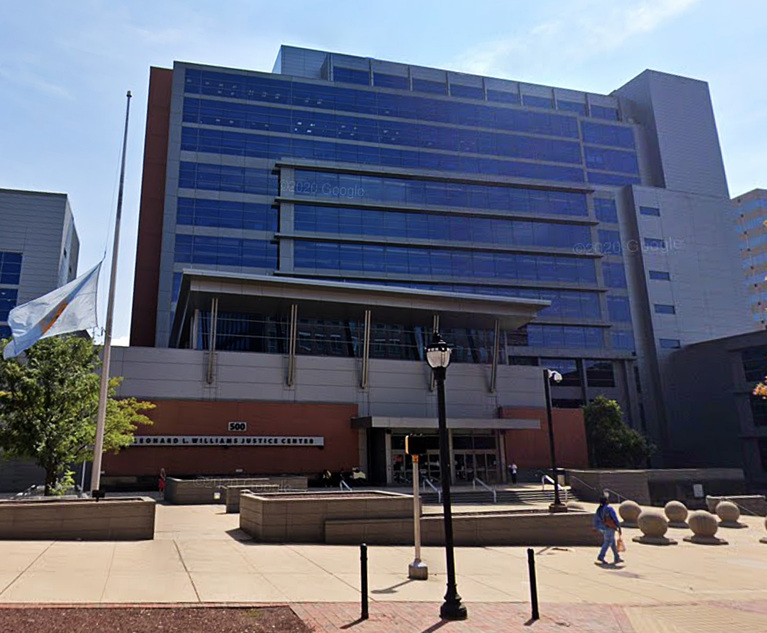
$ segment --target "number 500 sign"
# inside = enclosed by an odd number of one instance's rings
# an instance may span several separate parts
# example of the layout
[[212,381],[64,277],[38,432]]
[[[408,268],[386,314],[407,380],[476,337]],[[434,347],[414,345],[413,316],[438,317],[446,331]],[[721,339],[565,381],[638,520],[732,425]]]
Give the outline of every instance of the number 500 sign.
[[242,432],[247,430],[247,422],[241,421],[228,421],[228,428],[229,432],[236,431]]

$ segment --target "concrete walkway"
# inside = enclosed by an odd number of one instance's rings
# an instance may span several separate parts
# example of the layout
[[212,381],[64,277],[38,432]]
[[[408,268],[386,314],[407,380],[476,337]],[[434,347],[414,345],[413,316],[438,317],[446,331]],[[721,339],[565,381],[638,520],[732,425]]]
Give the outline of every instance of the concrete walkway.
[[[359,548],[350,546],[302,545],[268,545],[251,542],[238,528],[239,515],[225,513],[223,506],[157,506],[156,540],[139,542],[0,541],[0,604],[37,603],[291,603],[308,622],[322,613],[326,624],[314,623],[316,630],[338,630],[322,626],[348,625],[359,613]],[[536,548],[539,598],[549,613],[576,616],[600,605],[620,605],[613,630],[641,633],[657,630],[687,631],[684,618],[707,613],[705,621],[727,623],[719,628],[696,628],[697,632],[738,630],[767,632],[767,546],[758,540],[767,535],[762,518],[744,517],[747,529],[720,529],[719,534],[731,543],[725,546],[703,546],[682,542],[688,530],[670,529],[668,535],[680,541],[677,546],[661,547],[632,543],[631,536],[639,532],[626,529],[626,564],[616,568],[595,566],[596,548]],[[456,553],[458,588],[471,613],[487,613],[487,618],[529,616],[529,590],[525,547],[457,548]],[[422,615],[433,624],[445,590],[445,561],[443,548],[424,548],[423,557],[430,569],[429,581],[408,581],[407,566],[413,557],[412,547],[369,547],[370,620],[354,630],[371,631],[376,618],[399,610],[406,617]],[[646,628],[653,622],[662,606],[668,629]],[[449,630],[499,630],[478,628],[478,620],[472,617],[473,628],[455,628],[459,623],[449,623]],[[327,603],[327,608],[305,603]]]

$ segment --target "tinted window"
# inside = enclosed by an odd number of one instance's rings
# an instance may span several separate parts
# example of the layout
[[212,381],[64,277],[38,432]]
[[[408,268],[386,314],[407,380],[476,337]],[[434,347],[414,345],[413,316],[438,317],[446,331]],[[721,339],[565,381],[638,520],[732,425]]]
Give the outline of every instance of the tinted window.
[[469,86],[457,84],[450,84],[450,92],[452,96],[464,98],[480,99],[484,99],[483,89],[482,87],[474,86]]
[[575,112],[581,115],[585,116],[586,112],[586,107],[585,103],[574,102],[558,100],[557,103],[557,109],[565,111]]
[[22,253],[6,252],[0,251],[0,283],[11,285],[19,285],[22,262]]
[[447,86],[445,82],[441,82],[417,78],[413,78],[413,91],[440,94],[446,94],[447,90]]
[[594,201],[595,212],[596,218],[602,222],[618,223],[617,210],[615,200],[611,199],[595,198]]
[[660,211],[658,208],[652,207],[640,206],[640,213],[643,215],[656,216],[660,216]]
[[374,73],[374,84],[379,87],[391,88],[408,90],[410,86],[408,77],[397,76],[388,74],[378,73]]
[[681,348],[681,343],[679,339],[670,339],[661,338],[659,341],[661,348],[672,349]]
[[654,309],[655,313],[662,314],[668,314],[672,315],[675,314],[675,306],[667,304],[654,304]]
[[609,361],[584,361],[586,372],[587,382],[590,387],[615,387],[615,382],[613,364]]
[[369,83],[369,73],[370,72],[356,69],[349,69],[335,66],[333,70],[333,77],[334,81],[338,82],[368,85]]
[[597,105],[592,104],[590,108],[591,114],[592,117],[610,120],[618,120],[619,116],[618,109],[616,108]]
[[670,274],[664,271],[660,271],[650,270],[649,275],[650,279],[654,280],[658,280],[669,281],[670,279]]
[[532,95],[522,95],[522,101],[523,105],[536,107],[547,108],[553,108],[553,100],[549,97],[543,97]]

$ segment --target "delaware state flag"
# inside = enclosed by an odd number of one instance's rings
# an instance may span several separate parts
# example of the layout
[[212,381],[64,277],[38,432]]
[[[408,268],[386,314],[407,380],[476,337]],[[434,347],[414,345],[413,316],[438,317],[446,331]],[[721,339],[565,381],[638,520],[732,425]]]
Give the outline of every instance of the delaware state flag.
[[98,280],[101,262],[86,273],[65,285],[37,299],[16,307],[9,313],[8,322],[14,338],[4,347],[3,356],[6,359],[17,356],[41,339],[65,333],[89,329],[97,325],[97,294]]

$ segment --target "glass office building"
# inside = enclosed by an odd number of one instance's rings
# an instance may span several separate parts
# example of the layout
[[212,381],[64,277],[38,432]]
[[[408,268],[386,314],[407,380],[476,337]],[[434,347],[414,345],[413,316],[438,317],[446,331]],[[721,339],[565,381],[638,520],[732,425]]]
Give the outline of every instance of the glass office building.
[[[235,275],[249,274],[549,301],[532,324],[499,333],[500,364],[545,366],[559,370],[565,378],[553,391],[555,406],[575,408],[602,392],[621,401],[630,423],[663,441],[666,420],[663,386],[663,359],[678,346],[744,330],[744,300],[731,283],[738,270],[726,262],[734,245],[718,238],[728,220],[729,200],[707,84],[649,70],[607,96],[313,50],[282,46],[272,73],[176,62],[172,70],[152,68],[131,345],[208,349],[211,314],[203,309],[182,341],[173,327],[184,270],[195,269]],[[289,345],[289,323],[285,313],[218,312],[216,350],[285,354]],[[356,358],[362,353],[361,324],[353,319],[300,319],[297,354]],[[382,321],[372,324],[371,358],[420,360],[429,329]],[[490,363],[496,341],[493,330],[470,328],[443,329],[459,363]],[[705,242],[712,255],[702,264],[697,247]]]

